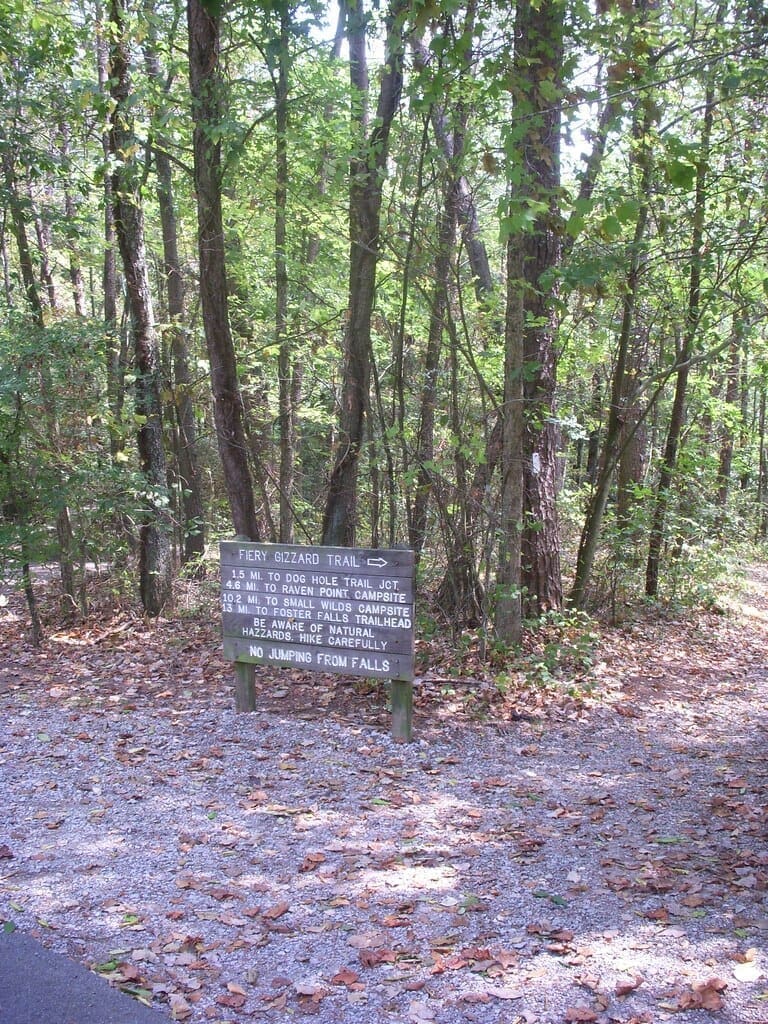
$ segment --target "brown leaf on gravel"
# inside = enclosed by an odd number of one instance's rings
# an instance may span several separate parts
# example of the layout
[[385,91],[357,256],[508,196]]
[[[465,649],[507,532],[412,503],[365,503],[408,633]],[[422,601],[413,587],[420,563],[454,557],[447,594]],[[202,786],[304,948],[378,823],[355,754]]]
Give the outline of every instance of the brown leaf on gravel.
[[349,987],[356,985],[359,981],[359,976],[355,971],[345,967],[336,973],[331,979],[331,984],[338,985],[342,985]]
[[246,997],[242,995],[233,993],[228,993],[226,994],[221,994],[215,998],[216,1004],[229,1009],[239,1009],[243,1007],[246,1001]]
[[670,913],[665,907],[662,907],[647,911],[644,915],[647,919],[658,921],[664,923],[668,923],[670,919]]
[[314,852],[308,854],[304,859],[299,867],[299,872],[304,873],[310,872],[326,861],[326,856],[321,852]]
[[269,920],[277,920],[289,911],[289,903],[282,901],[262,912],[261,916]]
[[621,997],[626,996],[637,990],[644,981],[644,977],[639,974],[635,974],[632,979],[622,979],[617,982],[614,990],[616,997]]
[[183,1021],[190,1017],[193,1012],[193,1008],[181,994],[171,994],[169,1002],[171,1013],[171,1019],[177,1021]]
[[207,894],[218,901],[235,900],[241,898],[240,894],[232,890],[225,887],[215,887],[207,891]]
[[14,857],[14,855],[6,844],[0,846],[0,859],[10,859]]
[[577,1024],[577,1022],[595,1022],[598,1018],[598,1013],[586,1007],[576,1006],[567,1009],[563,1020],[569,1024]]
[[714,1012],[721,1010],[725,1006],[722,994],[727,987],[727,982],[717,977],[713,977],[704,982],[698,984],[689,989],[678,993],[674,1002],[667,1005],[670,1010],[679,1011],[695,1010],[699,1009]]
[[384,963],[395,963],[397,959],[397,955],[395,951],[391,949],[380,948],[378,949],[361,949],[359,953],[360,960],[363,966],[370,968],[378,966]]

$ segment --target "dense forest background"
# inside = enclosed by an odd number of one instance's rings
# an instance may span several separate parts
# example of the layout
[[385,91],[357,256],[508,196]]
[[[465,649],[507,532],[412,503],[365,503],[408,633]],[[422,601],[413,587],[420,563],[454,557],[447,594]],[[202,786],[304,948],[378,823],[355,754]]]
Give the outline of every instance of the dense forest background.
[[758,0],[634,0],[467,0],[340,0],[339,5],[258,0],[55,2],[0,1],[0,545],[3,573],[24,585],[35,638],[42,633],[29,566],[57,561],[65,606],[87,613],[86,564],[110,564],[136,576],[145,612],[157,616],[169,605],[175,574],[201,572],[212,540],[235,533],[255,540],[370,546],[410,545],[417,553],[421,591],[437,614],[514,645],[526,620],[571,609],[615,609],[628,599],[683,599],[713,577],[730,542],[768,534],[768,450],[766,446],[768,228],[768,12]]

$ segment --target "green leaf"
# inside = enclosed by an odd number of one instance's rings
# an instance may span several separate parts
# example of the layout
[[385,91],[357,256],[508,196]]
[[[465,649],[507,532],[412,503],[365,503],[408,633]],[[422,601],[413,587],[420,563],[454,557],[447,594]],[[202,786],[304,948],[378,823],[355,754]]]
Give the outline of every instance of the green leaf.
[[547,890],[540,889],[533,892],[533,896],[536,898],[549,900],[554,906],[565,907],[568,905],[566,900],[562,896],[548,892]]
[[622,224],[619,218],[614,214],[610,214],[604,218],[601,224],[601,231],[604,236],[609,239],[613,239],[618,238],[621,234],[622,228]]
[[622,224],[632,224],[636,221],[639,212],[640,204],[634,200],[628,200],[618,205],[615,210],[615,215]]
[[692,189],[696,178],[696,167],[688,161],[680,160],[675,159],[667,163],[665,168],[667,177],[670,183],[674,186],[687,190]]

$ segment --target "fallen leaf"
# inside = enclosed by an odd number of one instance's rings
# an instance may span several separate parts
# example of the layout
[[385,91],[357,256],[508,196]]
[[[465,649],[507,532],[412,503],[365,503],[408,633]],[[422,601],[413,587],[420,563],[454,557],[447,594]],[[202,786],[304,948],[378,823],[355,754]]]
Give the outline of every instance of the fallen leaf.
[[564,1019],[569,1024],[576,1024],[576,1022],[592,1022],[596,1021],[598,1017],[598,1013],[586,1007],[577,1006],[568,1008],[566,1011]]
[[293,988],[298,995],[311,998],[315,1002],[320,1002],[327,994],[327,990],[320,985],[313,979],[304,979],[294,983]]
[[307,855],[299,867],[299,872],[304,873],[311,871],[326,861],[326,856],[321,852],[315,852]]
[[635,974],[632,979],[621,979],[616,983],[614,991],[617,997],[621,997],[626,996],[637,990],[642,984],[644,980],[643,976],[639,974]]
[[239,1009],[243,1007],[246,1001],[246,996],[229,993],[217,996],[215,1000],[216,1004],[231,1009]]
[[392,949],[361,949],[359,954],[360,960],[363,966],[369,968],[375,967],[385,963],[395,963],[397,959],[397,955]]
[[289,903],[282,901],[262,912],[263,917],[269,920],[277,920],[289,911]]
[[435,1020],[435,1009],[427,1003],[422,1001],[411,1001],[408,1011],[408,1016],[410,1020],[414,1022],[431,1021]]
[[343,985],[348,987],[359,982],[359,975],[349,968],[343,968],[331,978],[331,983],[335,985]]
[[181,1021],[186,1020],[193,1012],[193,1008],[181,994],[171,994],[169,1002],[172,1020]]
[[721,1010],[724,1006],[722,994],[727,987],[727,982],[717,977],[713,977],[702,983],[695,985],[689,990],[681,992],[674,1003],[670,1004],[670,1008],[677,1010],[691,1010],[700,1009],[715,1012]]
[[502,1000],[516,1000],[522,998],[525,993],[520,989],[507,986],[495,987],[486,989],[487,993],[494,998]]

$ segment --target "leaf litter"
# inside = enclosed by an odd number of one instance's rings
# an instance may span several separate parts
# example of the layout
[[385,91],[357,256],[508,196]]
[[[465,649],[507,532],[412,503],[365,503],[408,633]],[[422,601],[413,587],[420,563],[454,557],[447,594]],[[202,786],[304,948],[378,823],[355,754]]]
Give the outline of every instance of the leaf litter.
[[[106,980],[174,1019],[195,1024],[309,1016],[320,1023],[401,1021],[498,1024],[653,1024],[661,1020],[761,1024],[768,1022],[766,786],[768,572],[756,568],[743,607],[726,615],[700,614],[600,631],[591,699],[521,689],[493,701],[480,683],[473,698],[444,694],[444,682],[417,681],[416,743],[404,747],[389,740],[384,690],[350,681],[286,672],[260,678],[258,711],[234,714],[231,669],[220,657],[215,625],[203,619],[152,623],[131,616],[61,628],[38,653],[25,646],[17,596],[0,609],[0,771],[5,811],[0,831],[0,926],[21,928],[100,972]],[[481,681],[482,665],[467,664],[465,675]]]

